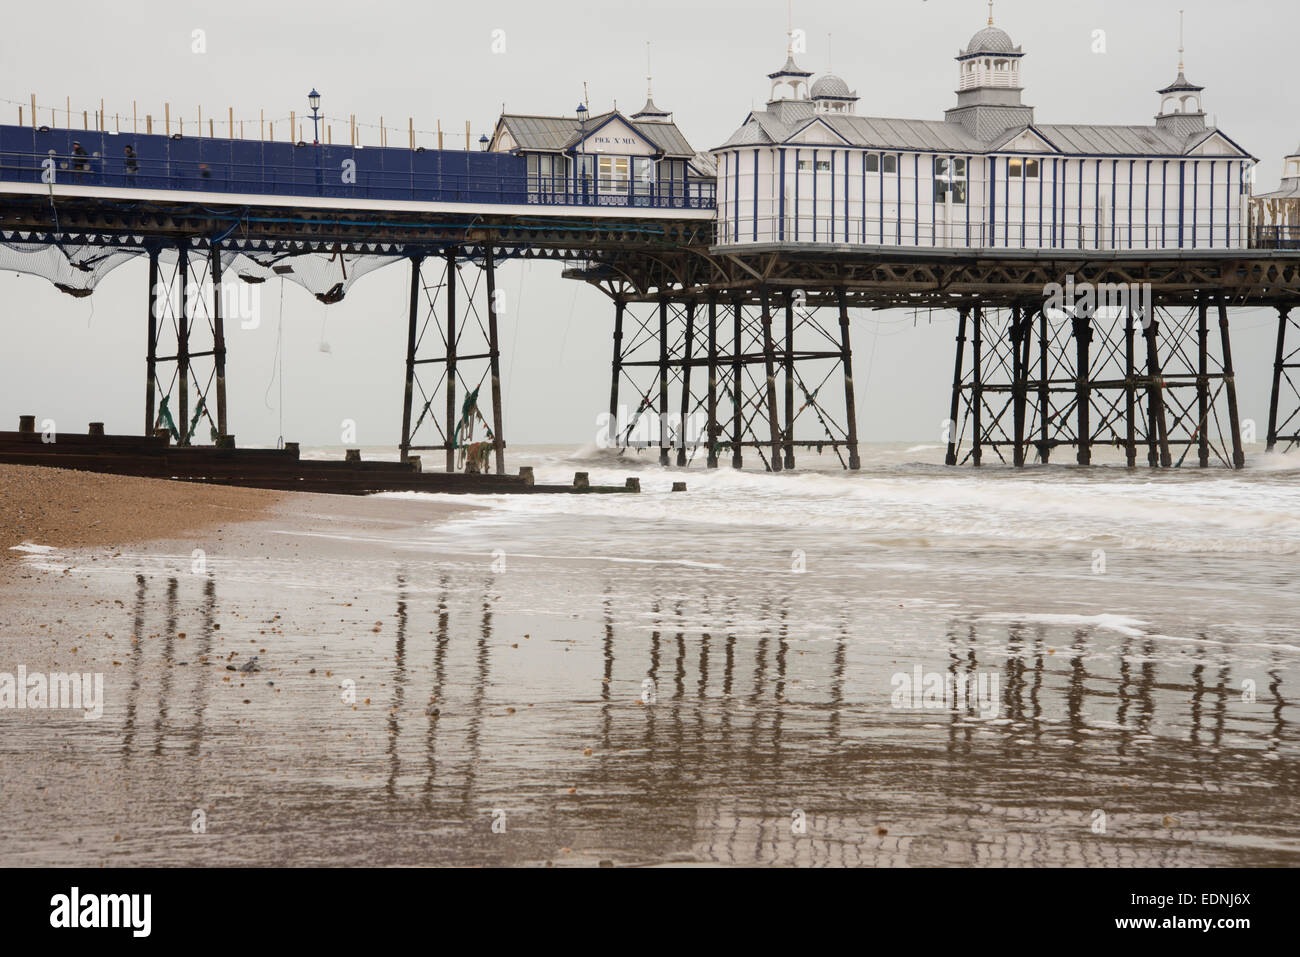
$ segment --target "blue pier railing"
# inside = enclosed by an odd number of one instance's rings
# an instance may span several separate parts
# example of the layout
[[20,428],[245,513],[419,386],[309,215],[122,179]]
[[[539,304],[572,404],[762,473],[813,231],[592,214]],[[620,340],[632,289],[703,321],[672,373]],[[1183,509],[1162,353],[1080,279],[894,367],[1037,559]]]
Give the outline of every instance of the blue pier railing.
[[1289,250],[1300,249],[1300,226],[1257,225],[1255,229],[1253,247],[1267,249],[1284,249]]
[[600,184],[596,181],[529,176],[525,157],[504,153],[279,143],[266,141],[0,126],[0,182],[45,183],[52,174],[55,184],[164,191],[450,203],[685,209],[714,209],[714,184],[710,181]]

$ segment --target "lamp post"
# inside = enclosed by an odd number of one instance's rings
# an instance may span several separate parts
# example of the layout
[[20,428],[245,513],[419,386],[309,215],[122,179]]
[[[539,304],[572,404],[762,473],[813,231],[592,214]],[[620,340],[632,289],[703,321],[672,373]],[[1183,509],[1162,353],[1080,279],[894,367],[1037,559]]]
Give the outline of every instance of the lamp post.
[[318,133],[320,96],[317,90],[313,87],[308,97],[310,107],[312,111],[313,127],[313,142],[316,164],[316,183],[319,193],[323,193],[323,172],[321,166],[321,156],[319,148],[319,131]]
[[580,127],[578,174],[578,179],[581,184],[581,199],[586,202],[587,184],[585,165],[585,124],[588,114],[588,110],[584,103],[580,102],[577,107],[577,115]]
[[319,133],[318,129],[319,117],[320,95],[314,87],[308,97],[313,119],[313,145],[319,146]]

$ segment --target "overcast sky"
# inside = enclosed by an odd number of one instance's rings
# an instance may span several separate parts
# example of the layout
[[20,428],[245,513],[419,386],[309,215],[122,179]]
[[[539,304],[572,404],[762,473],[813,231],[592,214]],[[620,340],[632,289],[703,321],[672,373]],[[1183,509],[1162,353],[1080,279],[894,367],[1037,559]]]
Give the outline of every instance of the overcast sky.
[[[64,2],[6,4],[0,40],[0,119],[11,124],[33,92],[44,108],[71,100],[75,116],[105,101],[107,114],[151,113],[224,118],[229,106],[244,120],[306,112],[306,92],[316,86],[340,140],[349,115],[404,131],[408,115],[420,129],[489,132],[500,109],[541,114],[571,113],[587,83],[593,109],[637,110],[645,98],[645,41],[652,42],[655,99],[699,150],[720,144],[768,94],[767,75],[784,61],[787,23],[786,0],[648,0],[480,2],[158,2]],[[1025,49],[1025,99],[1041,122],[1148,124],[1159,107],[1156,92],[1177,73],[1178,9],[1186,9],[1187,77],[1204,87],[1209,117],[1260,160],[1258,190],[1274,189],[1283,157],[1300,143],[1300,95],[1295,78],[1295,37],[1300,35],[1300,5],[1291,0],[998,0],[995,19]],[[293,284],[284,292],[284,408],[271,388],[280,297],[278,281],[264,285],[260,328],[228,331],[230,427],[242,444],[273,443],[279,433],[305,444],[338,444],[341,419],[356,419],[359,445],[396,444],[400,430],[407,273],[399,265],[360,279],[341,304],[327,308]],[[114,432],[139,431],[143,414],[147,266],[141,259],[113,271],[90,299],[71,299],[38,277],[0,272],[0,428],[16,428],[17,414],[30,412],[75,432],[100,419]],[[587,442],[608,396],[612,305],[593,289],[561,279],[558,263],[504,266],[500,280],[512,306],[503,323],[505,435],[511,443]],[[829,63],[859,93],[862,115],[938,118],[955,103],[956,53],[988,19],[983,0],[797,0],[792,20],[809,38],[802,65],[821,74]],[[947,314],[917,316],[864,312],[853,321],[860,430],[864,440],[935,440],[948,403],[955,318]],[[1264,425],[1276,320],[1263,311],[1237,313],[1234,342],[1244,415]],[[206,53],[192,52],[194,30],[204,30]],[[1105,31],[1105,53],[1093,52],[1097,30]],[[492,52],[496,30],[504,31],[505,51]]]

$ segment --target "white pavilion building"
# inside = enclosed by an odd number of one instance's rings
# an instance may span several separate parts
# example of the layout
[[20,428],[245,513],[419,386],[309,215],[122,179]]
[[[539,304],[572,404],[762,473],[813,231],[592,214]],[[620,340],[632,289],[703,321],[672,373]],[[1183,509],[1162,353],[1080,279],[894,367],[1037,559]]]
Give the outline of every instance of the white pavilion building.
[[712,153],[717,165],[718,245],[792,244],[822,246],[1139,250],[1244,248],[1248,245],[1250,168],[1256,160],[1223,132],[1206,124],[1201,88],[1186,80],[1181,62],[1177,79],[1159,92],[1161,108],[1152,125],[1068,125],[1035,123],[1034,108],[1022,103],[1024,51],[990,20],[957,56],[957,103],[937,120],[886,119],[858,115],[859,98],[840,77],[829,74],[815,80],[788,55],[784,66],[774,74],[767,109],[752,111],[738,130]]

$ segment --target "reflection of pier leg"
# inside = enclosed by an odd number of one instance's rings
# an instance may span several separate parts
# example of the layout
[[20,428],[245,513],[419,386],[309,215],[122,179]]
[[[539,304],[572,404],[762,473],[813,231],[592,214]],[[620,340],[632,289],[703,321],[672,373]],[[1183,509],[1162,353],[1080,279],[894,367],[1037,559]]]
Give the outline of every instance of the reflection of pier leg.
[[[956,353],[949,421],[949,439],[945,462],[948,466],[955,466],[957,462],[957,454],[960,435],[959,417],[963,378],[963,365],[967,323],[971,308],[963,306],[958,311],[959,323],[956,341]],[[841,303],[843,295],[841,291]]]
[[1218,302],[1219,323],[1222,346],[1223,376],[1226,389],[1230,422],[1233,451],[1233,467],[1239,469],[1245,466],[1245,457],[1242,444],[1236,385],[1231,350],[1229,324],[1226,302],[1221,296]]
[[144,435],[152,437],[155,427],[155,386],[157,362],[158,314],[158,295],[159,273],[158,263],[159,251],[157,247],[149,249],[149,280],[147,330],[146,383],[146,414]]

